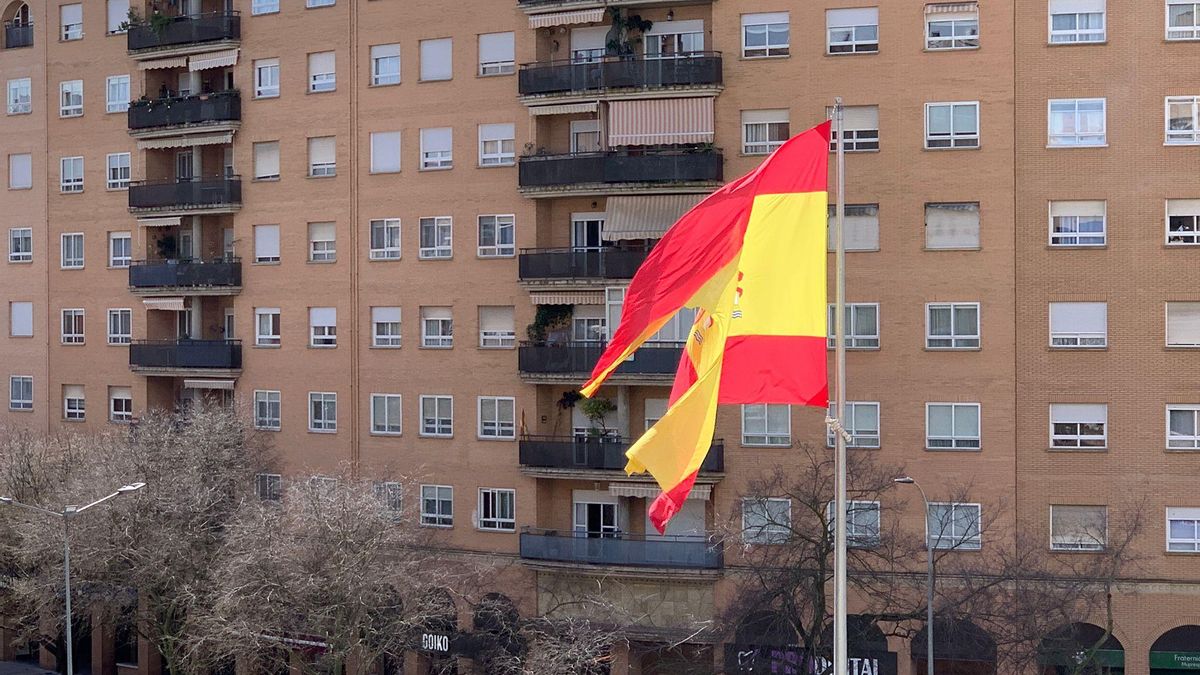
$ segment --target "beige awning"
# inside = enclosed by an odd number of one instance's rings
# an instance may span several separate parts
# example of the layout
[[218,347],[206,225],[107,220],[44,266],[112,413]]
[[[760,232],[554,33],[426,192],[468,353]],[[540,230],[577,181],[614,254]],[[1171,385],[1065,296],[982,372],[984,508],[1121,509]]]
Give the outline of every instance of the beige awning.
[[226,67],[236,65],[239,54],[239,49],[236,48],[189,57],[188,66],[190,71],[198,71],[208,69]]
[[542,14],[531,16],[529,20],[530,28],[537,29],[537,28],[576,24],[582,24],[598,22],[604,19],[604,8],[596,9]]
[[606,217],[602,234],[603,240],[612,241],[639,239],[660,239],[668,228],[706,196],[702,194],[678,194],[673,195],[622,196],[608,197],[606,204]]
[[531,107],[529,111],[532,116],[536,116],[566,114],[589,113],[596,111],[598,106],[597,102],[585,102],[583,103],[578,103],[554,105],[538,106]]
[[235,381],[231,380],[192,379],[191,379],[185,379],[183,383],[184,388],[195,389],[224,390],[234,390]]
[[[609,486],[609,493],[614,496],[654,499],[661,493],[661,489],[654,483],[634,483],[612,482]],[[705,501],[709,500],[711,496],[711,485],[694,485],[687,498],[696,500]]]
[[139,70],[165,69],[181,67],[186,67],[188,64],[188,59],[186,56],[169,58],[146,61],[139,61],[138,66]]
[[233,132],[224,132],[220,133],[185,135],[163,138],[138,140],[138,150],[163,149],[172,148],[191,147],[197,145],[222,145],[232,143]]
[[965,3],[933,3],[925,5],[925,14],[931,14],[960,13],[973,13],[978,12],[978,2],[967,2]]
[[146,308],[150,310],[175,311],[183,311],[185,308],[183,296],[177,297],[144,298],[143,302]]
[[181,216],[173,217],[145,218],[138,218],[137,222],[139,226],[148,227],[173,227],[181,225]]
[[535,305],[605,305],[604,291],[549,292],[539,292],[535,291],[530,293],[531,302]]
[[692,98],[631,100],[617,100],[609,103],[609,143],[615,146],[704,143],[712,142],[714,138],[714,99],[710,97]]

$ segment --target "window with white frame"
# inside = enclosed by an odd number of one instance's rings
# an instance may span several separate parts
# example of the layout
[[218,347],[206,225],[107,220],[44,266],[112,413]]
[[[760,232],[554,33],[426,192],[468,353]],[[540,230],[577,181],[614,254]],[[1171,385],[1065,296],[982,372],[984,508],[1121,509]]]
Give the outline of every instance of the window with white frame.
[[383,435],[400,435],[402,431],[401,418],[401,394],[391,394],[373,393],[370,398],[371,408],[371,433]]
[[315,432],[332,432],[337,430],[337,394],[333,392],[309,392],[309,430]]
[[10,315],[10,320],[9,324],[11,337],[33,337],[33,303],[26,301],[14,301],[9,303]]
[[7,80],[7,114],[26,114],[31,113],[32,109],[31,84],[31,78],[19,78]]
[[132,339],[132,310],[126,308],[108,309],[108,329],[107,340],[109,345],[127,345],[131,343]]
[[32,161],[32,155],[28,153],[9,154],[9,189],[28,189],[32,187],[32,173],[31,169]]
[[420,130],[420,141],[421,163],[420,167],[422,170],[449,169],[453,167],[452,141],[452,129],[448,127],[442,128],[429,128]]
[[84,328],[85,311],[82,309],[63,309],[61,312],[61,344],[83,344],[85,335]]
[[337,347],[337,310],[333,307],[309,307],[310,341],[310,347]]
[[257,429],[277,431],[281,429],[281,392],[277,390],[254,390],[254,427]]
[[418,259],[449,259],[452,255],[452,216],[437,216],[435,217],[423,217],[419,219],[419,242]]
[[1103,42],[1106,38],[1106,0],[1049,0],[1049,42],[1053,44]]
[[973,49],[979,47],[979,18],[978,5],[974,3],[938,3],[925,5],[926,50],[937,50]]
[[1200,347],[1200,302],[1167,302],[1165,307],[1166,317],[1166,341],[1168,347]]
[[106,83],[106,112],[111,113],[115,113],[124,112],[128,109],[131,98],[130,89],[130,75],[107,76]]
[[503,215],[478,215],[478,244],[477,255],[482,258],[499,257],[512,257],[515,253],[515,216],[511,214]]
[[[881,443],[879,412],[879,402],[862,402],[846,401],[845,418],[841,420],[841,427],[852,436],[848,443],[848,447],[868,448],[879,448]],[[827,430],[826,442],[829,447],[833,447],[836,440],[832,431]],[[836,406],[832,403],[828,409],[829,417],[836,418]]]
[[130,5],[129,0],[107,0],[107,33],[112,34],[123,33],[127,31],[128,17]]
[[515,347],[514,307],[510,306],[479,306],[480,348],[510,348]]
[[282,476],[278,474],[266,473],[260,473],[255,475],[255,492],[257,497],[263,501],[278,501],[282,499]]
[[10,376],[10,390],[9,409],[14,411],[21,410],[33,410],[33,376]]
[[1088,99],[1051,99],[1048,103],[1048,146],[1055,147],[1102,146],[1106,144],[1106,98],[1090,98]]
[[280,178],[280,157],[278,141],[253,143],[254,173],[255,180],[274,180]]
[[401,83],[401,53],[400,44],[392,44],[374,45],[370,47],[371,69],[371,84],[375,86],[392,85]]
[[979,317],[980,307],[979,303],[928,303],[926,307],[926,349],[975,349],[980,347],[980,324]]
[[1102,449],[1107,447],[1107,404],[1090,404],[1057,403],[1050,405],[1050,442],[1052,448],[1065,448]]
[[775,12],[771,13],[741,14],[742,36],[742,57],[747,58],[776,57],[788,56],[790,52],[790,16],[788,12]]
[[128,189],[131,176],[131,153],[126,152],[124,153],[111,153],[106,156],[107,178],[106,188],[112,190]]
[[1166,40],[1193,40],[1200,39],[1200,3],[1195,0],[1167,0],[1166,7]]
[[1192,404],[1168,404],[1166,408],[1166,425],[1167,431],[1166,448],[1172,450],[1200,450],[1200,405]]
[[980,146],[979,104],[976,100],[971,102],[925,103],[926,123],[925,149],[974,148]]
[[981,448],[980,419],[980,403],[926,403],[926,449],[937,450],[947,449],[962,450],[977,450]]
[[503,32],[501,33],[489,33],[479,35],[479,75],[484,76],[511,74],[515,72],[515,47],[514,42],[515,34],[511,32]]
[[419,400],[421,424],[420,435],[435,437],[451,437],[453,433],[453,400],[451,396],[443,395],[421,395]]
[[251,15],[259,15],[275,13],[280,12],[279,0],[252,0],[251,7]]
[[1106,202],[1102,200],[1089,201],[1053,201],[1049,203],[1050,221],[1049,242],[1051,246],[1059,247],[1106,246]]
[[877,7],[866,7],[862,8],[829,9],[825,10],[827,34],[827,54],[876,53],[879,49],[879,24]]
[[256,346],[277,346],[281,345],[280,326],[280,308],[257,307],[255,311],[255,323],[256,329],[255,342]]
[[927,545],[937,549],[977,550],[981,548],[981,508],[980,504],[954,503],[936,503],[929,503],[926,522],[927,532]]
[[791,500],[786,498],[743,498],[741,503],[742,517],[742,541],[749,544],[783,544],[790,538],[792,518],[791,509]]
[[[851,500],[846,503],[848,516],[846,522],[847,545],[852,548],[873,548],[879,545],[881,520],[880,503],[876,501],[863,501]],[[836,527],[836,506],[834,502],[828,502],[826,509],[826,519],[831,535]]]
[[331,222],[308,223],[308,250],[310,262],[336,262],[336,224]]
[[509,397],[479,396],[478,401],[478,437],[482,439],[503,440],[510,440],[516,438],[515,409],[515,398]]
[[64,269],[82,269],[84,266],[84,233],[65,233],[61,235],[61,267]]
[[742,153],[748,155],[763,155],[768,154],[781,146],[790,136],[789,110],[783,108],[775,110],[745,110],[741,111],[743,136]]
[[421,485],[421,524],[426,526],[453,527],[453,487],[442,485]]
[[60,40],[65,41],[78,40],[83,38],[83,13],[82,4],[65,4],[60,6]]
[[705,26],[702,19],[676,21],[656,22],[644,35],[644,51],[646,59],[664,59],[683,58],[704,52]]
[[280,248],[279,225],[254,225],[254,262],[259,263],[280,263]]
[[511,123],[502,123],[498,124],[479,124],[479,166],[510,166],[515,164],[515,125]]
[[[845,305],[844,318],[843,322],[845,347],[849,349],[879,349],[879,325],[878,321],[879,307],[878,303],[849,303]],[[834,304],[829,304],[827,314],[828,322],[827,346],[831,349],[836,347]]]
[[[879,251],[879,204],[846,204],[843,223],[843,246],[847,252],[858,251]],[[828,214],[828,251],[833,252],[836,248],[836,207],[830,204]]]
[[253,60],[255,76],[255,98],[271,98],[280,96],[280,69],[278,57],[268,59]]
[[1165,136],[1167,144],[1193,145],[1200,144],[1200,96],[1167,96],[1165,100]]
[[322,52],[308,54],[309,92],[316,93],[334,91],[336,87],[336,57],[334,51]]
[[1050,505],[1050,515],[1051,549],[1061,551],[1100,551],[1105,549],[1107,536],[1107,507],[1102,505]]
[[[863,152],[879,150],[879,138],[878,105],[864,105],[862,106],[845,106],[843,110],[844,152]],[[830,151],[835,153],[837,146],[837,130],[831,130]],[[834,109],[829,106],[826,110],[828,119],[834,119]]]
[[308,139],[309,165],[309,176],[314,177],[336,176],[336,142],[333,136],[315,137]]
[[372,307],[372,346],[378,348],[397,348],[401,346],[401,307]]
[[1107,302],[1050,302],[1049,306],[1050,346],[1057,348],[1102,348],[1107,346]]
[[448,307],[439,307],[427,306],[420,308],[422,347],[429,348],[451,348],[453,344],[453,328],[452,309]]
[[956,203],[925,203],[925,222],[926,248],[932,250],[970,250],[980,248],[980,206],[978,202],[960,202]]
[[108,389],[109,397],[109,420],[113,422],[130,422],[133,418],[133,408],[131,387],[114,387],[110,386]]
[[9,262],[18,263],[31,262],[33,254],[32,249],[32,228],[10,228],[9,233]]
[[577,305],[573,308],[571,340],[575,342],[592,343],[606,342],[608,333],[604,307],[596,305]]
[[742,444],[748,446],[762,446],[789,447],[791,443],[791,433],[790,404],[744,404],[741,411],[742,421]]
[[1166,508],[1167,525],[1166,530],[1167,550],[1174,552],[1200,552],[1200,508],[1190,507],[1170,507]]
[[420,82],[432,81],[447,80],[452,79],[452,56],[453,50],[451,38],[421,40],[419,44],[420,66]]
[[570,153],[584,153],[599,152],[601,148],[600,141],[599,121],[595,119],[588,119],[584,120],[571,120],[570,125]]
[[63,157],[60,161],[60,192],[65,193],[75,193],[84,191],[84,160],[82,156],[76,156],[74,157]]
[[370,173],[396,173],[401,171],[401,132],[397,131],[370,132]]
[[374,483],[373,488],[375,495],[382,505],[385,510],[394,514],[399,514],[403,509],[403,485],[399,482],[388,481]]
[[391,218],[387,219],[376,219],[369,221],[370,239],[369,260],[398,260],[401,256],[401,223],[399,218]]
[[83,115],[83,80],[72,80],[60,82],[60,118],[75,117]]
[[1200,199],[1168,199],[1166,203],[1166,244],[1172,246],[1190,246],[1200,244]]
[[63,419],[70,421],[83,421],[86,416],[86,403],[84,387],[81,385],[69,385],[65,384],[62,386],[63,398]]
[[485,488],[479,488],[478,525],[479,530],[492,531],[515,532],[515,490],[511,489]]

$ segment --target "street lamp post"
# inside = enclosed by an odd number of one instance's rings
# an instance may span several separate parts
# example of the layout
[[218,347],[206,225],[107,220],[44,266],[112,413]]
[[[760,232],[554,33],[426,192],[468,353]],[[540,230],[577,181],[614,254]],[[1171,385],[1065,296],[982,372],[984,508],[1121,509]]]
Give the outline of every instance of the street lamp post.
[[[927,530],[926,540],[927,558],[927,662],[926,675],[934,675],[934,593],[935,573],[933,547]],[[923,489],[916,480],[908,476],[904,476],[893,479],[896,484],[910,484],[915,486],[919,491],[925,506],[925,513],[926,523],[928,523],[929,513],[929,502]]]
[[74,675],[72,617],[70,578],[70,520],[77,515],[91,508],[99,505],[119,496],[137,491],[146,486],[144,482],[136,482],[119,487],[115,492],[83,506],[67,505],[61,512],[19,502],[11,497],[0,496],[0,505],[8,505],[22,508],[50,516],[62,518],[63,523],[64,561],[65,639],[66,667],[66,675]]

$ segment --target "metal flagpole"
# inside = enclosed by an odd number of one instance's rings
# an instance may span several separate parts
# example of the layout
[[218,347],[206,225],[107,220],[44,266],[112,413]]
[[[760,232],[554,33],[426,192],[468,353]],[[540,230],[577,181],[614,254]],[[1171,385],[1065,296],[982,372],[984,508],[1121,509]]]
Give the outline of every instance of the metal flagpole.
[[845,385],[846,381],[844,332],[845,280],[844,214],[845,210],[844,157],[844,109],[841,97],[835,97],[834,128],[836,135],[836,177],[837,197],[835,217],[835,273],[836,277],[835,316],[835,390],[836,394],[835,461],[836,480],[835,531],[834,643],[833,648],[834,675],[847,675],[848,664],[847,637],[847,476],[846,433],[841,425],[845,417]]

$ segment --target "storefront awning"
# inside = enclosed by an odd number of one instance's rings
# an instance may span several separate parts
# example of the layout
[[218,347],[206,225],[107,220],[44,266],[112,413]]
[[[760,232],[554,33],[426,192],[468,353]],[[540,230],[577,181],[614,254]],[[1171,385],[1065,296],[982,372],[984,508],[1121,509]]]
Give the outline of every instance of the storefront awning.
[[185,308],[183,296],[177,297],[144,298],[143,302],[146,308],[150,310],[177,311],[183,311]]
[[180,226],[182,217],[176,216],[174,217],[144,218],[138,218],[137,222],[139,226],[148,227],[173,227]]
[[604,19],[604,8],[596,9],[542,14],[531,16],[529,20],[529,26],[533,29],[563,25],[584,24],[598,22]]
[[596,112],[598,105],[595,101],[579,103],[539,106],[534,106],[529,109],[530,114],[534,116],[587,113]]
[[223,145],[232,143],[233,132],[225,132],[221,133],[187,135],[165,138],[138,140],[138,150],[164,149],[173,148],[190,147],[198,145]]
[[605,305],[604,291],[554,292],[535,292],[529,293],[533,305]]
[[706,195],[688,194],[673,195],[623,196],[608,197],[606,205],[606,218],[601,237],[607,241],[661,238],[668,228],[701,200]]
[[195,389],[220,390],[234,390],[235,381],[231,380],[192,379],[191,379],[185,379],[183,383],[184,388]]
[[700,98],[690,98],[613,101],[609,104],[609,144],[615,146],[679,144],[712,142],[714,137],[714,99],[710,97]]
[[188,65],[188,58],[184,56],[180,57],[167,58],[147,61],[139,61],[138,66],[139,70],[168,69],[172,68],[185,67]]
[[[609,492],[612,496],[654,499],[661,493],[661,489],[654,483],[632,483],[614,482],[609,484]],[[687,498],[706,502],[711,496],[711,485],[694,485]]]
[[198,71],[206,69],[221,68],[236,65],[240,51],[236,48],[207,54],[192,56],[188,61],[188,66],[190,71]]

